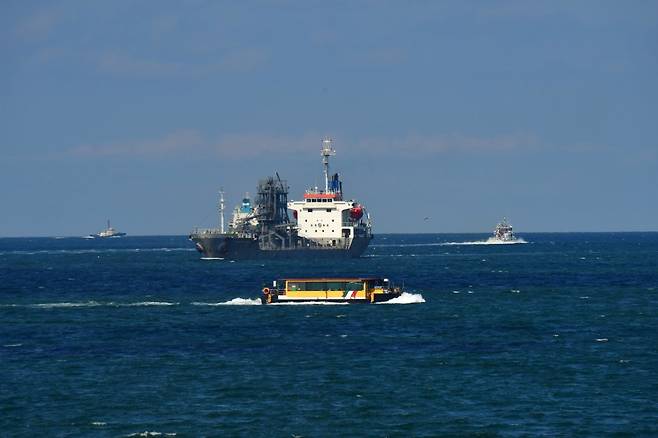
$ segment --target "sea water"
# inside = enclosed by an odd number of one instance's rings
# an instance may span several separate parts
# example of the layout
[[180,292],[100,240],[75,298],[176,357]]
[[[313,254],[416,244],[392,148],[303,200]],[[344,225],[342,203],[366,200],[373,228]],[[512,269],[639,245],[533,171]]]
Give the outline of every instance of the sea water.
[[[528,243],[515,245],[478,245],[487,235],[378,235],[361,259],[336,261],[254,261],[202,260],[185,237],[132,237],[102,240],[38,238],[0,239],[0,436],[430,436],[453,435],[509,436],[530,435],[597,436],[616,434],[658,436],[658,233],[523,234]],[[273,279],[289,276],[353,276],[384,276],[403,286],[408,293],[388,305],[260,305],[260,290]]]

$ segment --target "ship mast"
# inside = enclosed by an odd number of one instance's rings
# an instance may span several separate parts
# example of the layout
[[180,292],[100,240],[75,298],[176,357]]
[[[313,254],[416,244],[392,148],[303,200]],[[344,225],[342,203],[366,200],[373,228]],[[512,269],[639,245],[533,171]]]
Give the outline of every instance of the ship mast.
[[223,235],[225,231],[225,226],[224,211],[225,207],[224,200],[224,192],[223,188],[220,188],[219,195],[220,195],[219,202],[220,224],[220,231]]
[[327,137],[323,141],[323,147],[321,151],[321,154],[323,158],[323,162],[325,181],[325,193],[329,193],[329,157],[336,154],[335,150],[331,146],[332,140]]

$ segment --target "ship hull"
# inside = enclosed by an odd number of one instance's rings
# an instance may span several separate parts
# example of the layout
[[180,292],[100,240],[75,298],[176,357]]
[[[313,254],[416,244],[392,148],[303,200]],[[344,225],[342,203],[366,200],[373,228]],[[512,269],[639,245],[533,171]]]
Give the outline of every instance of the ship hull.
[[371,236],[358,236],[353,239],[349,248],[307,247],[296,247],[277,249],[261,249],[257,240],[249,238],[242,238],[230,236],[201,236],[193,235],[189,238],[194,242],[197,250],[201,253],[203,258],[216,259],[242,260],[247,259],[279,259],[312,258],[342,259],[347,258],[358,258],[364,253],[371,239]]

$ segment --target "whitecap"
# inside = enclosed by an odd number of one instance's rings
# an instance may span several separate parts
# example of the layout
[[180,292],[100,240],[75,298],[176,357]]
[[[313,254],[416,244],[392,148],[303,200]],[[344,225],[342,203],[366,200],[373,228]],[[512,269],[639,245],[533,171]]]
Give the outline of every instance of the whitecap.
[[608,338],[598,338],[597,337],[596,342],[608,342]]
[[519,239],[512,241],[476,241],[454,242],[446,242],[439,244],[443,246],[478,245],[507,245],[520,244],[524,244],[529,243],[520,237]]
[[214,257],[201,257],[201,260],[224,260],[224,258]]
[[168,302],[150,301],[146,301],[144,302],[140,302],[121,304],[116,304],[117,306],[124,307],[129,307],[150,306],[170,306],[179,305],[179,303],[177,302]]
[[41,303],[28,305],[29,307],[40,308],[66,308],[89,307],[94,307],[101,306],[104,304],[94,301],[89,301],[87,302],[69,302],[47,303]]
[[384,302],[378,303],[376,304],[407,304],[426,303],[425,299],[423,298],[421,294],[417,294],[405,292],[403,292],[400,296]]
[[146,437],[167,436],[175,436],[178,434],[174,433],[165,433],[154,431],[146,431],[142,432],[138,432],[127,435],[125,436],[130,437]]
[[13,344],[7,344],[3,345],[3,347],[8,348],[19,347],[23,345],[22,343],[17,343]]
[[239,298],[234,298],[228,301],[222,302],[213,303],[199,302],[192,302],[191,305],[202,306],[212,306],[235,305],[260,305],[262,304],[260,299],[255,299],[243,298],[237,297]]

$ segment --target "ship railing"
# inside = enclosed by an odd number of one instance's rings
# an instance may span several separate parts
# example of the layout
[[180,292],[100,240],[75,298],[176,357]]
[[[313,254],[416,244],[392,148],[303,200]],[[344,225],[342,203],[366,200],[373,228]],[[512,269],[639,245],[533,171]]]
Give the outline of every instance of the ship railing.
[[221,229],[217,228],[194,228],[191,233],[191,235],[200,236],[210,236],[219,235],[230,236],[240,238],[247,238],[251,239],[256,237],[254,233],[244,232],[226,231],[222,234]]
[[221,229],[217,228],[194,228],[191,233],[191,234],[198,235],[203,235],[222,234]]

